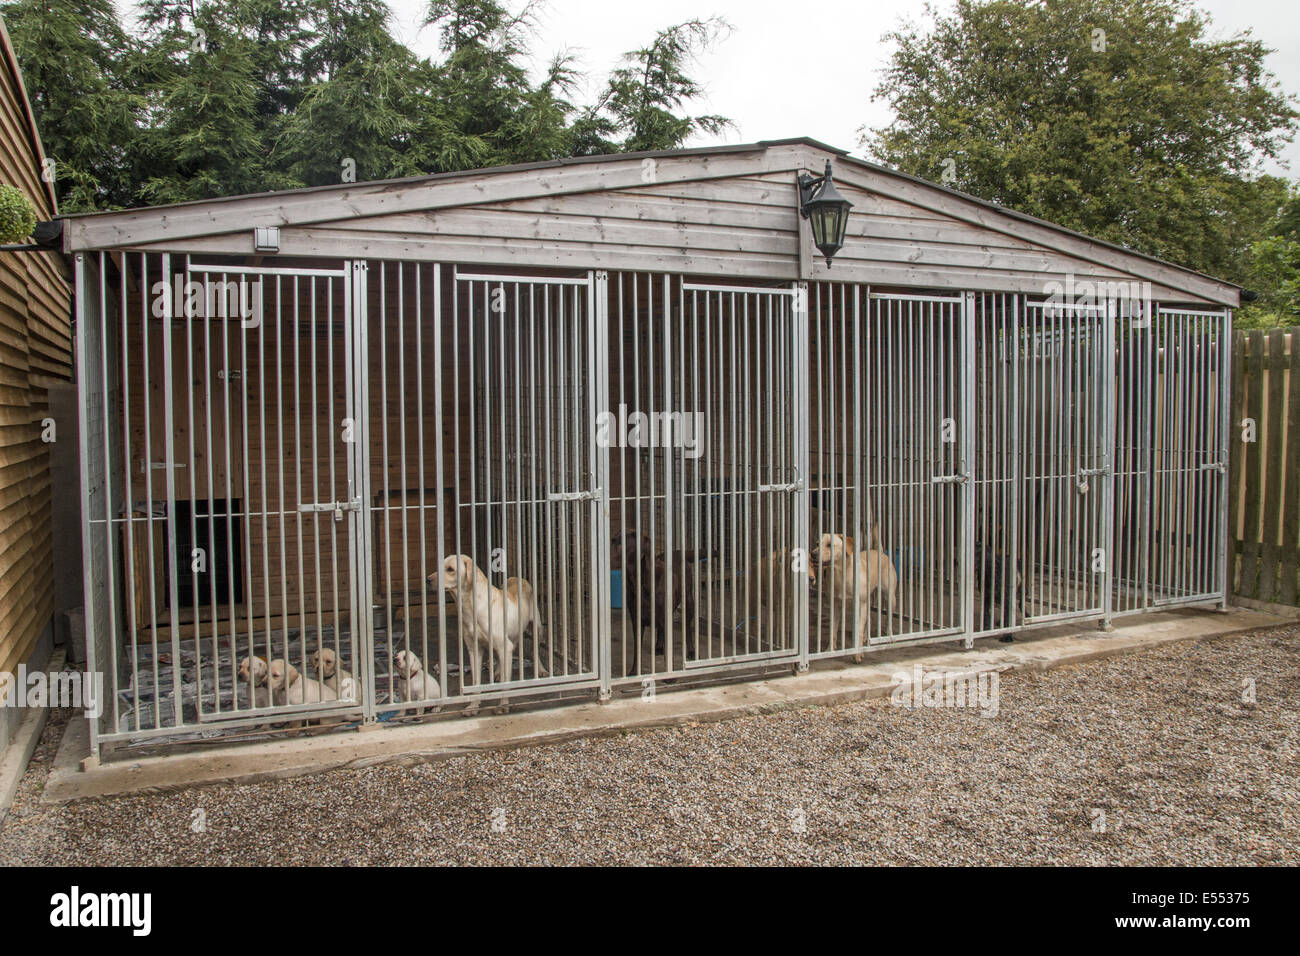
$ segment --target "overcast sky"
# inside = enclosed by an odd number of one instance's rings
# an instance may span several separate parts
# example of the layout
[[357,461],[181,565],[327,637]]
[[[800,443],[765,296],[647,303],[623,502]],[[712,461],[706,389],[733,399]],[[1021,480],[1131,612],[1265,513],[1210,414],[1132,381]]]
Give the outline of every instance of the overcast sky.
[[[721,15],[735,27],[733,34],[701,59],[695,74],[704,81],[709,95],[693,111],[721,113],[734,119],[737,129],[721,138],[700,137],[688,145],[808,136],[861,155],[858,130],[863,126],[880,126],[889,120],[887,105],[869,99],[889,50],[880,37],[903,17],[923,20],[924,0],[895,0],[877,5],[866,0],[829,0],[793,5],[786,0],[665,0],[629,3],[618,0],[548,0],[541,14],[540,33],[534,53],[539,64],[566,46],[575,52],[596,86],[626,51],[645,45],[659,28],[697,16]],[[1213,17],[1212,30],[1225,36],[1248,29],[1276,50],[1267,63],[1286,91],[1300,94],[1300,21],[1295,0],[1201,0],[1199,6]],[[422,56],[436,54],[436,29],[418,30],[427,0],[389,0],[395,16],[394,33]],[[1300,144],[1292,143],[1286,151],[1290,178],[1300,178]],[[813,54],[799,39],[815,33],[819,49]],[[937,0],[941,10],[951,7],[950,0]]]

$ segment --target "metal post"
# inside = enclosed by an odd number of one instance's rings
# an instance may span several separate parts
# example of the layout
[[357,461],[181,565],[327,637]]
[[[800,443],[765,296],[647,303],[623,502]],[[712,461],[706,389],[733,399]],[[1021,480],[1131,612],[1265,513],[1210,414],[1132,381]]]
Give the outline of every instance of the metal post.
[[[793,386],[792,400],[794,427],[793,436],[797,470],[794,489],[795,521],[795,546],[801,549],[805,561],[813,561],[809,536],[810,399],[809,388],[808,282],[795,282],[791,312],[793,356],[791,378]],[[797,648],[796,672],[806,672],[809,664],[809,579],[806,571],[799,574],[794,589],[794,606]],[[825,486],[824,477],[820,485]]]
[[376,681],[374,662],[373,595],[373,548],[368,397],[369,392],[367,262],[357,261],[351,264],[351,315],[348,333],[351,337],[352,387],[348,397],[354,440],[348,451],[350,462],[349,491],[351,500],[359,500],[360,507],[350,512],[354,538],[353,585],[354,616],[353,663],[358,674],[363,712],[367,722],[375,721]]
[[1102,610],[1100,630],[1113,631],[1112,622],[1115,556],[1114,535],[1114,491],[1117,454],[1116,449],[1116,368],[1117,362],[1116,337],[1116,302],[1108,297],[1103,315],[1102,368],[1102,442],[1099,479],[1103,493],[1101,501],[1102,539],[1100,543],[1104,560],[1101,586]]
[[591,504],[593,516],[592,543],[594,586],[592,591],[596,605],[593,615],[596,641],[600,702],[611,700],[612,650],[610,527],[609,448],[600,446],[595,437],[597,416],[609,409],[608,272],[600,271],[589,275],[588,293],[589,340],[591,344],[589,421],[592,473],[589,477],[596,495]]
[[[1231,367],[1233,330],[1232,311],[1225,308],[1220,329],[1218,390],[1220,426],[1220,484],[1218,524],[1219,536],[1216,551],[1216,585],[1219,593],[1218,610],[1227,612],[1229,591],[1227,551],[1229,544],[1229,516],[1232,485],[1228,464],[1230,460],[1231,406]],[[1300,346],[1293,338],[1292,350]]]
[[961,459],[958,464],[958,472],[965,477],[962,483],[962,563],[961,570],[963,643],[966,648],[972,648],[974,643],[974,561],[975,489],[971,471],[974,462],[975,354],[975,308],[973,292],[966,292],[963,297],[962,310],[962,369],[961,373],[962,407],[960,427],[961,431]]

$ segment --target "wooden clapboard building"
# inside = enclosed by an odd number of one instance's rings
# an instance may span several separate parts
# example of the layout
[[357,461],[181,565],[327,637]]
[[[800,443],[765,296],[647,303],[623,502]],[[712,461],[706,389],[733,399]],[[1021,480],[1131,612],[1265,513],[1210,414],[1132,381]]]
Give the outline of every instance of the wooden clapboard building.
[[[59,251],[0,251],[0,672],[15,672],[21,663],[42,663],[49,652],[54,607],[50,468],[51,446],[42,437],[59,437],[57,421],[52,434],[42,422],[48,418],[50,386],[71,380],[71,273]],[[40,221],[52,220],[57,213],[53,184],[43,175],[45,158],[9,36],[0,20],[0,182],[17,187],[32,202]],[[66,442],[76,443],[72,422],[63,422]],[[0,734],[0,750],[8,740],[10,727]],[[0,722],[16,712],[4,709]]]

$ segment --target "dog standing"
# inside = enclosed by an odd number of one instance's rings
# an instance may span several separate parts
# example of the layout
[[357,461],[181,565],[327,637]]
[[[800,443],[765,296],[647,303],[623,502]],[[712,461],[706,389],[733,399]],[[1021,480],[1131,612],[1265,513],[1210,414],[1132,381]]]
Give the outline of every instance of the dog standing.
[[821,566],[829,566],[828,575],[832,597],[843,604],[852,599],[856,589],[858,605],[857,612],[858,634],[866,637],[872,595],[878,591],[886,598],[889,617],[893,618],[898,584],[898,577],[892,561],[885,552],[873,548],[856,554],[853,538],[837,534],[822,534],[819,552]]
[[[666,653],[666,636],[672,630],[674,611],[681,609],[690,658],[698,655],[694,627],[696,619],[695,590],[695,563],[701,558],[701,552],[677,551],[670,571],[667,554],[655,553],[652,543],[633,530],[615,536],[611,550],[612,567],[622,570],[624,602],[637,629],[635,648],[639,651],[641,634],[645,628],[653,628],[655,637],[654,654]],[[639,653],[633,652],[630,674],[639,672]]]
[[[987,547],[977,540],[975,544],[975,584],[982,592],[983,626],[988,629],[1013,627],[1017,622],[1013,613],[1008,616],[1008,605],[1019,611],[1019,621],[1023,622],[1026,615],[1019,561],[1011,556]],[[1000,642],[1010,642],[1015,639],[1010,632],[1000,635]],[[995,623],[994,608],[1000,610]]]
[[[441,587],[452,594],[457,604],[461,638],[470,656],[470,683],[477,684],[480,680],[483,650],[495,656],[499,666],[495,681],[512,680],[514,649],[522,643],[525,629],[532,627],[535,642],[540,642],[542,631],[541,617],[532,587],[525,579],[514,577],[506,580],[504,589],[496,588],[468,555],[449,556],[444,562],[441,571],[429,576],[430,585]],[[502,707],[508,700],[502,698]]]

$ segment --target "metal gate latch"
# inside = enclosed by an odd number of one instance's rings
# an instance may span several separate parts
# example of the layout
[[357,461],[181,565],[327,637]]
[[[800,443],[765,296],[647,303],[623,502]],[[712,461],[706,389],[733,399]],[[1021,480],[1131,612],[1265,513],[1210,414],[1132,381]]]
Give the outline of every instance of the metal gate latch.
[[1090,485],[1087,479],[1093,476],[1102,476],[1109,473],[1109,469],[1106,465],[1094,468],[1080,468],[1078,471],[1078,477],[1076,481],[1076,486],[1078,493],[1083,494],[1088,493]]
[[962,484],[969,480],[969,473],[962,473],[954,475],[940,475],[932,476],[931,483]]
[[1200,470],[1214,470],[1221,474],[1226,473],[1227,467],[1223,462],[1211,462],[1209,463],[1205,463],[1200,466]]
[[552,492],[547,494],[547,501],[572,501],[595,500],[601,498],[601,489],[597,489],[586,491],[560,492]]
[[334,521],[342,521],[344,511],[361,512],[361,498],[355,498],[349,501],[306,504],[299,506],[299,512],[307,514],[314,513],[333,513]]

